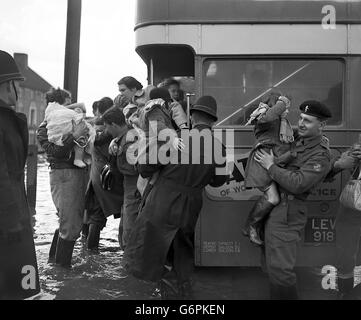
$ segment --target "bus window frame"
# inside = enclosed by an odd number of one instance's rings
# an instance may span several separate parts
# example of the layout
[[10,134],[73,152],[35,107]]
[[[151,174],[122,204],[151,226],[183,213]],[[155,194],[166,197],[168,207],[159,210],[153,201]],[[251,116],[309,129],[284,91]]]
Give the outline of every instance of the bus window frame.
[[[198,84],[196,81],[196,88],[199,87],[200,96],[204,95],[203,78],[203,68],[205,60],[233,60],[231,59],[240,60],[265,60],[270,59],[305,60],[338,60],[343,63],[342,86],[342,118],[340,124],[326,125],[325,131],[331,130],[332,131],[339,129],[346,129],[348,125],[347,112],[346,113],[348,99],[345,85],[349,77],[349,65],[347,60],[347,56],[343,55],[291,55],[293,56],[287,55],[201,55],[199,59],[195,59],[195,70],[199,71]],[[248,132],[254,130],[254,125],[245,126],[243,125],[219,125],[215,124],[213,129],[234,129],[241,132],[243,131]]]

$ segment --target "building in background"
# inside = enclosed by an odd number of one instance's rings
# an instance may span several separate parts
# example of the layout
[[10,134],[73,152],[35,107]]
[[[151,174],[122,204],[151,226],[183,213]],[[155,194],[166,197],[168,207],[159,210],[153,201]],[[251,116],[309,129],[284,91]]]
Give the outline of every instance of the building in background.
[[25,77],[25,81],[20,81],[18,88],[18,96],[17,111],[26,114],[28,120],[29,132],[29,144],[36,144],[36,130],[44,118],[46,105],[45,96],[46,92],[52,87],[49,83],[29,67],[28,62],[28,55],[21,53],[14,53],[14,58],[22,75]]

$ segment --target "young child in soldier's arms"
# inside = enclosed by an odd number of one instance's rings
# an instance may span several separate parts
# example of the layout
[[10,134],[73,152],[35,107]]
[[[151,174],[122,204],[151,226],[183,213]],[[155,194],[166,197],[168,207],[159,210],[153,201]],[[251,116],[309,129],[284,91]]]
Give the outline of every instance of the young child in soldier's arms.
[[258,108],[252,113],[249,120],[246,125],[251,124],[255,124],[254,131],[257,141],[249,157],[245,172],[245,188],[259,188],[264,194],[256,203],[249,214],[243,231],[244,235],[248,236],[251,242],[259,245],[263,244],[260,233],[263,231],[263,224],[268,215],[272,210],[280,201],[277,187],[265,169],[255,161],[254,156],[255,151],[261,148],[269,152],[271,149],[277,158],[277,163],[282,166],[289,162],[292,158],[290,147],[293,140],[293,132],[291,126],[286,118],[290,107],[290,99],[277,93],[272,93],[263,100],[265,101],[260,103]]

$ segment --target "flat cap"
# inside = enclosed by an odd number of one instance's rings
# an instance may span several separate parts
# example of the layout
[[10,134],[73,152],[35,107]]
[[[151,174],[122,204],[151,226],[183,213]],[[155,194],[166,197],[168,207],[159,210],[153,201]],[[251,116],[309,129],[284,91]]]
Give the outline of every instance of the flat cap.
[[314,116],[318,118],[324,119],[331,118],[332,114],[328,107],[326,106],[322,103],[318,101],[314,100],[307,100],[301,104],[299,108],[301,112],[305,114]]

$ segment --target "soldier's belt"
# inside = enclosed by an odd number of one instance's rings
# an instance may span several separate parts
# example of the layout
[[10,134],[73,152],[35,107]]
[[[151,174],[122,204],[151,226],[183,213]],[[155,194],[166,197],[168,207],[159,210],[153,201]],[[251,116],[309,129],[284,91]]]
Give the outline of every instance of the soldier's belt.
[[285,192],[280,192],[280,196],[281,200],[286,201],[291,201],[293,200],[304,201],[305,199],[306,198],[298,195],[297,196],[292,194],[289,194]]

